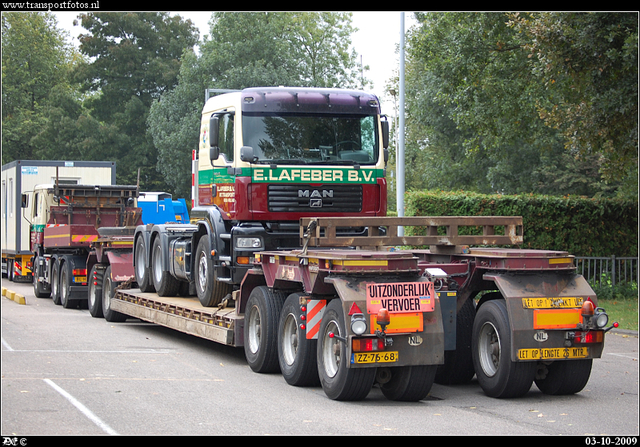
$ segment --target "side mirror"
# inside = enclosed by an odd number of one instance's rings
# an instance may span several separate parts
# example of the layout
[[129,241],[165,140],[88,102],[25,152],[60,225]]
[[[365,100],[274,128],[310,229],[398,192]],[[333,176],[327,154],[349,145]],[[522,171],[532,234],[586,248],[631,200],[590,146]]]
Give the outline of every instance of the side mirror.
[[28,206],[28,194],[21,194],[21,208],[27,208]]
[[381,121],[382,131],[382,136],[383,148],[387,149],[389,145],[389,125],[388,121],[385,120]]
[[249,146],[242,146],[240,150],[240,157],[241,161],[250,162],[254,162],[255,160],[254,150],[253,147]]
[[212,115],[210,119],[209,128],[209,134],[210,156],[210,160],[212,161],[217,159],[219,155],[218,139],[219,133],[219,115]]

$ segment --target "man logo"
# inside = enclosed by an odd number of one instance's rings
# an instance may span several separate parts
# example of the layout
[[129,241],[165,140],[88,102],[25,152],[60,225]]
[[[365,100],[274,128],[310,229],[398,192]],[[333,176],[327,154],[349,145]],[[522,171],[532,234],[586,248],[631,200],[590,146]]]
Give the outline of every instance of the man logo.
[[298,190],[298,198],[309,198],[309,208],[323,208],[323,198],[334,198],[334,190]]

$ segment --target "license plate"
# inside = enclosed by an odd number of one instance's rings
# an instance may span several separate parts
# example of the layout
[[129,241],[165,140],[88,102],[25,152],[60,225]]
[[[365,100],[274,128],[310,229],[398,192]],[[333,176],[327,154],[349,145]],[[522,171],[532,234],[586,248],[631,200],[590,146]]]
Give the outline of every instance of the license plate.
[[398,351],[390,351],[388,352],[378,352],[356,353],[353,354],[353,363],[357,363],[361,364],[366,363],[390,363],[398,361]]
[[87,277],[85,276],[78,276],[74,277],[74,282],[77,283],[86,283],[87,281]]
[[584,358],[588,357],[589,352],[587,347],[572,347],[570,348],[554,348],[532,349],[520,349],[518,352],[518,359],[523,360],[548,360],[561,359]]

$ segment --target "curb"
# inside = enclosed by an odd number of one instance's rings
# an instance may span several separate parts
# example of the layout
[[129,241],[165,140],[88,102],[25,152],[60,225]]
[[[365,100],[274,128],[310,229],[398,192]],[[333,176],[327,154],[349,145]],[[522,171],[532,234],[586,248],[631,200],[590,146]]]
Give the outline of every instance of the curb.
[[24,296],[8,289],[4,287],[2,287],[2,296],[4,296],[13,301],[17,302],[17,303],[22,305],[26,305],[26,300]]

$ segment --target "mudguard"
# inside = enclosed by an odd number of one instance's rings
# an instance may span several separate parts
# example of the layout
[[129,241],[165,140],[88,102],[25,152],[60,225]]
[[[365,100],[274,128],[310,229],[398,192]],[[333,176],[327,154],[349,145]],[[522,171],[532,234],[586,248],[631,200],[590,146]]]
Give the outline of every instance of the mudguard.
[[[567,332],[576,330],[577,325],[582,322],[581,313],[581,304],[589,298],[597,306],[597,299],[595,293],[583,276],[572,272],[538,272],[529,274],[503,273],[486,273],[482,279],[494,281],[506,303],[512,335],[511,361],[519,361],[518,350],[543,349],[563,349],[567,347]],[[588,358],[600,358],[605,342],[590,344]],[[487,299],[479,301],[478,308]]]

